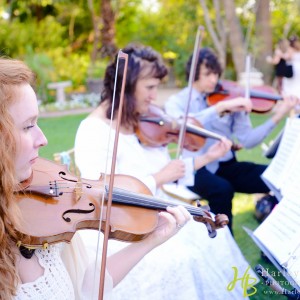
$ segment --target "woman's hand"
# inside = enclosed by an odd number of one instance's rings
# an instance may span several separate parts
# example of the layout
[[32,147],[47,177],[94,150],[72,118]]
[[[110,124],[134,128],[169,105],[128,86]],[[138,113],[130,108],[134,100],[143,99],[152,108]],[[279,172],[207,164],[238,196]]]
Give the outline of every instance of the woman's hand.
[[158,224],[155,230],[148,238],[149,242],[154,246],[157,246],[161,244],[166,241],[177,233],[191,218],[190,213],[182,206],[175,207],[167,207],[166,211],[160,212],[159,215],[159,219]]
[[154,178],[158,187],[166,183],[173,182],[177,180],[185,175],[185,165],[183,161],[182,160],[174,159],[176,160],[171,160],[166,166],[157,173],[153,175]]

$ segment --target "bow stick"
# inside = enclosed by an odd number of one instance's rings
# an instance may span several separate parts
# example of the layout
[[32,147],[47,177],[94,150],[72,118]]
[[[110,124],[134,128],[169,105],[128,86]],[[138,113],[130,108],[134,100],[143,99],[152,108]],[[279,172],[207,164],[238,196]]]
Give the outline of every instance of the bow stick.
[[[122,109],[124,101],[124,95],[126,79],[128,60],[128,55],[120,50],[119,49],[117,60],[117,65],[116,70],[114,90],[112,110],[114,106],[115,95],[117,80],[118,68],[118,64],[120,60],[124,60],[124,67],[123,72],[121,89],[120,96],[120,101],[118,111],[117,121],[116,125],[113,151],[111,168],[108,193],[108,197],[106,207],[106,219],[104,231],[104,239],[103,244],[101,265],[100,280],[99,289],[98,300],[102,300],[104,293],[104,286],[106,265],[107,253],[108,239],[110,231],[110,219],[112,200],[112,196],[114,181],[115,169],[117,152],[119,133],[121,121],[122,113]],[[101,223],[101,219],[99,225],[99,233],[100,235]]]
[[191,68],[189,77],[189,81],[188,85],[189,91],[187,105],[186,104],[185,112],[179,134],[176,156],[177,159],[181,157],[182,151],[183,150],[186,127],[188,115],[192,92],[192,88],[195,77],[197,63],[199,47],[200,47],[200,43],[202,39],[202,34],[204,30],[203,26],[199,26],[198,28],[194,46]]
[[246,74],[245,83],[245,97],[246,99],[250,99],[250,79],[251,63],[251,59],[250,55],[248,55],[246,56],[245,71],[245,76]]

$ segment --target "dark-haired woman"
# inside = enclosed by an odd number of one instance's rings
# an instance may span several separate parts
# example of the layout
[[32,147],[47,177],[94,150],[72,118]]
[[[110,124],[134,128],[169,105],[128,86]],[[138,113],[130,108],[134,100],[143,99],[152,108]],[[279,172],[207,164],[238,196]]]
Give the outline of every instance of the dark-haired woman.
[[[0,58],[0,179],[0,286],[0,299],[37,300],[45,299],[49,300],[98,299],[98,289],[96,280],[96,292],[92,299],[93,282],[94,274],[99,275],[98,264],[88,260],[88,254],[77,234],[72,240],[70,245],[63,242],[51,245],[46,249],[40,248],[33,251],[20,245],[19,241],[29,241],[29,236],[21,233],[23,221],[22,212],[18,204],[15,191],[20,188],[20,183],[32,176],[33,166],[39,157],[39,149],[47,144],[47,140],[37,123],[38,119],[38,108],[36,95],[32,86],[35,78],[34,74],[22,61]],[[178,232],[178,225],[183,226],[191,217],[184,207],[171,207],[159,215],[159,224],[150,236],[140,243],[130,245],[108,259],[108,270],[105,282],[105,290],[104,295],[106,300],[112,289],[112,285],[118,283],[143,256]]]
[[[242,299],[243,292],[239,286],[231,292],[227,291],[226,287],[233,278],[232,266],[238,267],[239,272],[244,273],[248,266],[227,227],[220,229],[215,239],[209,238],[206,228],[203,224],[191,221],[180,232],[177,237],[173,238],[158,250],[146,256],[130,273],[127,279],[114,289],[113,293],[114,299],[146,299],[175,300],[190,299],[194,300],[203,299]],[[154,195],[166,198],[161,189],[161,185],[192,175],[194,171],[225,153],[231,147],[231,142],[225,139],[212,147],[205,153],[193,159],[171,161],[166,147],[148,147],[141,144],[135,132],[141,114],[147,113],[149,105],[156,99],[158,87],[162,78],[166,76],[167,70],[159,54],[149,47],[135,45],[131,45],[122,50],[129,55],[127,78],[125,89],[125,103],[119,139],[116,168],[116,173],[131,175],[140,179],[147,185]],[[110,131],[110,122],[114,79],[116,70],[116,60],[107,67],[104,82],[104,89],[99,107],[81,123],[76,135],[75,148],[75,157],[77,165],[85,178],[97,179],[101,173],[106,170],[106,161],[101,158],[103,154],[108,153],[110,162],[112,151],[115,130]],[[92,247],[94,233],[90,231],[84,231],[81,235],[87,245]],[[110,251],[114,251],[125,246],[123,242],[109,241]],[[114,117],[119,109],[119,99],[120,87],[117,87]],[[109,162],[107,170],[111,170]],[[113,118],[113,127],[116,122]],[[111,134],[110,145],[108,140]]]

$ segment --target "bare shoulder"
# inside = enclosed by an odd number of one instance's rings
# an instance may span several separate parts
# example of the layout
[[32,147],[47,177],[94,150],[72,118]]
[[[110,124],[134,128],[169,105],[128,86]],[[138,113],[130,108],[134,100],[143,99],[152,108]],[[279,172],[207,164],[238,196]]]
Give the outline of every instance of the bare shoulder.
[[106,118],[106,108],[104,103],[103,103],[99,105],[96,109],[92,111],[88,117],[98,118],[102,120],[105,120]]

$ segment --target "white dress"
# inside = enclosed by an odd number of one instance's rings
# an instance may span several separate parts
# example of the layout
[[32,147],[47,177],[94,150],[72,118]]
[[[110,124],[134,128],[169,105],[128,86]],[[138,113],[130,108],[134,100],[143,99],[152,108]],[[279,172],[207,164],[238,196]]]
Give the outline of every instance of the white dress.
[[37,249],[33,255],[36,255],[40,264],[44,269],[44,275],[40,277],[33,282],[26,283],[19,286],[17,293],[16,300],[22,300],[29,299],[36,300],[47,299],[51,300],[64,299],[71,300],[75,299],[74,289],[72,284],[71,279],[63,262],[60,255],[61,249],[60,251],[62,245],[56,245],[54,246],[50,246],[48,250]]
[[284,77],[283,80],[283,94],[286,95],[294,95],[298,97],[300,96],[300,52],[296,52],[293,56],[291,62],[293,70],[293,76],[292,78],[288,78]]
[[[210,300],[214,299],[219,300],[245,299],[241,285],[237,283],[233,291],[228,291],[227,287],[234,277],[233,267],[237,268],[241,278],[249,266],[241,253],[227,227],[218,231],[217,238],[209,239],[205,225],[191,220],[181,231],[169,240],[149,253],[139,262],[113,291],[113,299],[132,300],[146,299],[175,300],[189,299],[193,300],[204,299]],[[128,135],[120,134],[116,167],[116,174],[125,174],[135,176],[144,182],[152,191],[156,192],[155,180],[151,175],[163,167],[168,161],[167,150],[163,148],[146,148],[141,146],[135,135]],[[75,141],[75,159],[83,178],[98,179],[100,172],[104,172],[106,163],[107,141],[109,127],[104,121],[90,117],[81,122]],[[113,253],[127,244],[127,243],[109,240],[109,252]],[[93,233],[87,232],[86,236],[80,235],[89,242],[93,239]],[[108,153],[111,158],[114,130]],[[250,269],[250,278],[257,278]],[[163,196],[162,191],[158,190],[155,195]]]
[[[79,235],[75,234],[70,244],[62,243],[51,245],[48,250],[41,249],[37,249],[33,255],[36,255],[40,264],[44,269],[44,274],[33,282],[26,283],[18,285],[16,300],[87,300],[98,299],[98,292],[100,273],[100,267],[95,267],[95,249],[91,250],[83,245]],[[104,299],[107,300],[111,298],[112,288],[113,284],[111,276],[106,272],[105,278]],[[94,274],[98,274],[94,281]]]

